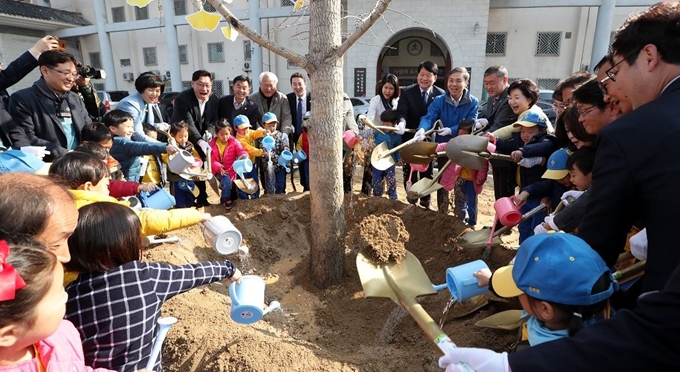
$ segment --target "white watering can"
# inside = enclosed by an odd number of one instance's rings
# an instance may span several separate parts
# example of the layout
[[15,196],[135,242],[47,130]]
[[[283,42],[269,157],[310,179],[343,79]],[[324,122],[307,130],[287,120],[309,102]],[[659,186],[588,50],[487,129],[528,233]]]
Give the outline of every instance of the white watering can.
[[195,161],[195,160],[191,153],[185,150],[182,150],[177,153],[174,156],[168,163],[168,167],[173,173],[177,174],[184,173],[186,169],[190,167]]
[[[240,232],[231,222],[227,217],[220,215],[216,216],[213,216],[209,221],[203,222],[203,235],[206,241],[219,253],[225,255],[235,253],[241,247],[242,237]],[[240,249],[246,253],[247,253],[247,249]]]
[[273,310],[280,310],[281,306],[278,301],[272,301],[268,307],[264,308],[265,283],[263,279],[254,275],[247,275],[242,277],[240,285],[235,282],[231,283],[229,287],[229,293],[232,303],[232,307],[230,313],[230,317],[236,322],[240,324],[251,324],[257,322],[265,315]]

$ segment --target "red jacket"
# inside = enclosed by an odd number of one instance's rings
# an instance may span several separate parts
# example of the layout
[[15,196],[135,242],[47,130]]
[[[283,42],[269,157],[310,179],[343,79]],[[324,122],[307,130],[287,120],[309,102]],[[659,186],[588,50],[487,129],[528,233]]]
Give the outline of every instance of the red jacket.
[[219,149],[216,143],[217,138],[213,138],[210,142],[210,148],[211,146],[213,156],[211,158],[213,174],[218,175],[223,168],[225,170],[232,181],[234,181],[237,177],[236,173],[233,169],[233,163],[240,156],[248,154],[239,141],[234,136],[230,136],[227,142],[227,145],[223,154],[219,154]]
[[132,196],[137,194],[140,183],[138,182],[132,181],[114,180],[110,180],[109,187],[109,195],[115,198],[120,198],[128,196]]

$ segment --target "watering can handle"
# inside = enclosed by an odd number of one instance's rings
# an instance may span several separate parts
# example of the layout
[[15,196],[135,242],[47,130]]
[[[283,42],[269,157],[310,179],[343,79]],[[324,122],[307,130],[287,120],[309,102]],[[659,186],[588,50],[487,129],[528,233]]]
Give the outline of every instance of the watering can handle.
[[232,309],[235,306],[239,306],[240,302],[240,301],[237,296],[235,287],[237,284],[236,282],[232,282],[229,286],[229,294],[233,301],[232,305]]

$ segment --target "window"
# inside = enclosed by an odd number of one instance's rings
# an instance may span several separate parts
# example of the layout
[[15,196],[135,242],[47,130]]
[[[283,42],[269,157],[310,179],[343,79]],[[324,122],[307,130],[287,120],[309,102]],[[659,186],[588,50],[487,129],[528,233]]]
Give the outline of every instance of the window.
[[399,42],[397,42],[392,45],[388,47],[387,46],[387,50],[385,54],[386,58],[388,56],[399,56]]
[[206,0],[203,4],[204,6],[204,10],[207,12],[216,12],[215,8],[207,1]]
[[213,84],[212,92],[215,94],[219,97],[223,96],[224,95],[223,90],[223,81],[221,80],[215,80],[214,79]]
[[253,53],[251,40],[244,40],[244,61],[249,62],[252,60],[252,53]]
[[120,65],[123,67],[131,66],[131,60],[129,59],[120,59]]
[[287,61],[287,68],[290,69],[295,69],[300,67],[295,63],[291,61]]
[[536,81],[537,86],[538,85],[539,89],[551,90],[554,89],[560,80],[561,79],[549,78],[537,78]]
[[186,15],[187,13],[186,4],[186,0],[174,0],[174,7],[175,15]]
[[89,53],[90,65],[95,68],[100,69],[102,68],[101,63],[101,61],[100,52],[92,52],[94,53]]
[[178,46],[179,58],[180,64],[188,64],[189,62],[188,53],[188,49],[187,45],[180,45]]
[[124,22],[126,21],[125,15],[125,11],[124,7],[120,6],[122,7],[112,7],[111,10],[112,16],[113,23]]
[[144,65],[147,66],[155,66],[158,64],[157,61],[156,47],[150,47],[146,48],[143,48]]
[[561,32],[539,32],[537,35],[537,39],[536,56],[559,56],[560,52],[561,36]]
[[506,53],[506,47],[507,33],[489,32],[491,33],[487,33],[486,50],[486,56],[504,56]]
[[224,52],[224,43],[220,42],[221,43],[208,43],[208,52],[209,62],[214,63],[223,62],[225,61]]
[[184,90],[191,88],[191,81],[182,81],[181,85],[181,89]]
[[441,49],[435,43],[431,42],[430,43],[430,56],[439,56],[443,57],[444,54],[443,53]]
[[147,7],[140,8],[136,6],[134,7],[135,11],[135,19],[138,20],[142,20],[149,19],[149,9],[148,5]]
[[612,45],[615,39],[616,35],[616,31],[611,31],[613,32],[610,32],[609,44],[608,49],[608,53],[611,54],[612,52]]
[[289,6],[294,6],[295,1],[293,0],[281,0],[281,5],[282,7]]

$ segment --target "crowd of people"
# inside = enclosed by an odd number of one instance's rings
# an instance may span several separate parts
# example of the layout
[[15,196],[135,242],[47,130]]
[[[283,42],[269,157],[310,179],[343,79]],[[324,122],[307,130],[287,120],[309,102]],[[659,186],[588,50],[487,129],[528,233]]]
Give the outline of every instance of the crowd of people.
[[[364,161],[362,192],[397,199],[396,165],[402,163],[404,190],[439,169],[444,187],[436,192],[437,210],[447,213],[453,191],[453,213],[472,228],[477,224],[477,199],[491,167],[495,199],[510,197],[523,213],[543,203],[560,213],[535,215],[519,224],[520,246],[513,263],[492,273],[486,269],[475,273],[479,283],[502,297],[518,297],[526,315],[521,348],[510,354],[471,348],[455,348],[439,360],[446,371],[575,370],[670,370],[680,365],[678,316],[680,311],[680,255],[674,239],[675,186],[680,183],[679,124],[676,105],[680,92],[679,3],[665,1],[629,18],[617,32],[611,51],[595,68],[595,75],[580,71],[560,81],[553,94],[556,123],[552,123],[537,105],[540,90],[530,78],[509,82],[507,68],[496,64],[484,72],[484,87],[489,96],[485,110],[469,90],[469,72],[458,66],[446,73],[446,90],[435,86],[440,67],[428,60],[419,64],[416,83],[402,90],[397,75],[384,75],[365,119],[382,126],[380,131],[358,126],[346,95],[343,110],[346,130],[361,138],[345,144],[344,155],[350,161],[342,183],[346,192],[350,192],[356,152],[370,154],[370,148],[384,144],[390,150],[404,142],[430,141],[439,152],[458,136],[479,134],[489,139],[489,151],[508,155],[508,160],[492,160],[479,169],[462,167],[441,156],[422,168],[404,161],[395,153],[388,168],[371,166],[369,156]],[[259,198],[259,184],[266,194],[284,194],[291,158],[296,155],[303,191],[309,191],[309,122],[312,100],[302,73],[290,76],[291,94],[280,93],[276,74],[265,72],[259,76],[260,91],[250,93],[252,82],[246,75],[233,78],[234,94],[219,98],[212,93],[212,74],[202,69],[193,73],[191,87],[176,96],[170,118],[157,104],[164,82],[152,73],[143,73],[135,80],[135,92],[120,102],[117,109],[103,115],[87,95],[93,93],[88,81],[79,78],[76,60],[47,35],[0,73],[0,145],[5,150],[0,161],[0,265],[0,370],[102,370],[135,371],[146,367],[162,304],[172,296],[217,280],[239,281],[242,273],[228,260],[182,265],[142,262],[144,237],[208,221],[212,216],[193,208],[209,205],[205,179],[185,178],[183,172],[168,166],[176,156],[187,154],[196,168],[207,162],[220,192],[220,203],[229,211],[237,200]],[[177,204],[173,210],[137,209],[130,197],[162,189],[167,185]],[[612,273],[636,261],[645,263],[645,275],[620,284]],[[38,65],[42,76],[34,85],[9,96],[6,90]],[[19,149],[41,146],[43,160],[49,161],[48,177],[11,171],[41,172],[43,162]],[[406,202],[434,210],[430,195],[408,195]],[[619,259],[627,249],[634,258]],[[162,370],[160,359],[153,369]]]

